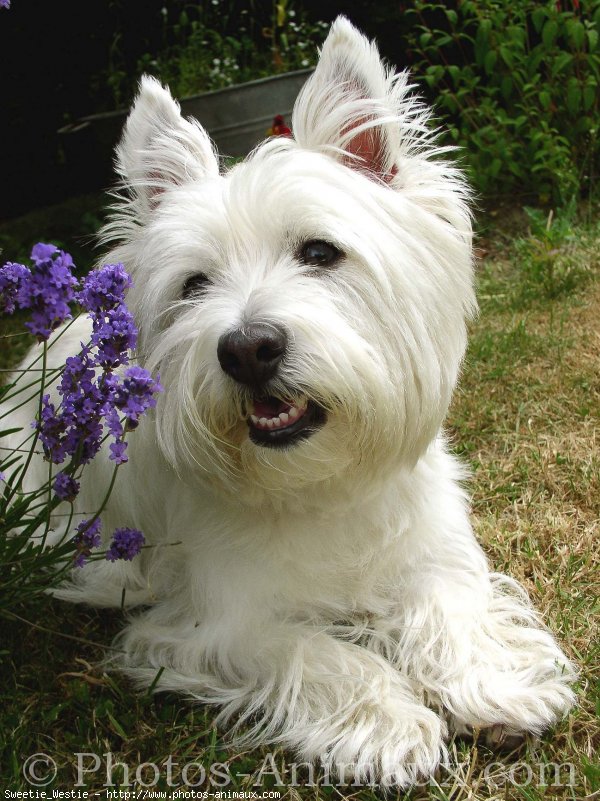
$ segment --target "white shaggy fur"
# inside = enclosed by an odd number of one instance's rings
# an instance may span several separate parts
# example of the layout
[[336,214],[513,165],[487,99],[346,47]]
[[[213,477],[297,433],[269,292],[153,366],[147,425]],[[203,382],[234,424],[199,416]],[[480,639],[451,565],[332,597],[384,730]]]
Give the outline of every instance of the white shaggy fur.
[[[229,722],[245,742],[278,743],[339,770],[401,786],[432,772],[443,757],[448,720],[453,727],[505,725],[509,730],[539,732],[563,716],[572,704],[574,671],[514,580],[491,573],[472,532],[461,470],[440,433],[465,349],[467,321],[475,311],[468,194],[460,174],[441,158],[427,130],[427,113],[410,93],[406,75],[388,74],[374,47],[341,17],[333,26],[317,68],[298,99],[293,120],[295,139],[274,139],[262,144],[247,160],[221,175],[207,135],[196,122],[183,120],[171,95],[154,80],[145,78],[117,153],[124,190],[104,237],[117,243],[104,262],[122,261],[135,280],[127,300],[140,328],[139,363],[159,373],[165,392],[130,440],[130,463],[123,468],[104,517],[104,532],[123,525],[141,528],[152,547],[130,564],[95,563],[77,571],[61,597],[101,606],[121,605],[137,606],[120,637],[120,666],[143,687],[164,667],[159,685],[221,706],[220,722]],[[286,399],[311,398],[327,411],[327,423],[307,439],[285,450],[260,447],[248,437],[248,393],[222,370],[216,355],[219,336],[235,327],[257,321],[285,328],[292,345],[268,391]],[[102,453],[86,471],[76,509],[91,512],[103,496],[112,466]],[[333,242],[345,255],[335,269],[315,271],[297,260],[298,246],[311,239]],[[86,337],[87,321],[78,321],[49,352],[57,365]],[[180,300],[184,280],[201,271],[212,282],[202,297]],[[23,406],[10,421],[27,427],[35,410]],[[45,478],[47,467],[40,459],[31,486]]]

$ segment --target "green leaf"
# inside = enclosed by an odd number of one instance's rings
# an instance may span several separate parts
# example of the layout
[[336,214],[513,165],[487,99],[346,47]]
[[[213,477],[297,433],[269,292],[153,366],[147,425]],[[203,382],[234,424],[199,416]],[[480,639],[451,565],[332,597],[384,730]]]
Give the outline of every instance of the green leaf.
[[551,69],[552,77],[555,77],[563,71],[568,65],[572,63],[574,59],[573,55],[569,53],[564,52],[559,55],[553,60]]
[[513,83],[512,78],[508,75],[503,77],[501,84],[501,92],[504,98],[507,100],[509,99],[512,93]]
[[435,40],[435,45],[438,47],[442,47],[448,44],[452,41],[452,37],[448,34],[442,34],[440,37]]
[[492,176],[496,177],[499,173],[502,168],[502,161],[498,158],[494,158],[491,163],[489,170]]
[[23,428],[21,427],[16,427],[12,428],[6,429],[0,431],[0,437],[9,435],[23,430]]
[[570,114],[575,114],[580,110],[582,97],[581,98],[582,92],[576,79],[572,78],[569,82],[567,88],[566,103],[567,109]]
[[477,29],[474,44],[474,53],[476,62],[478,65],[482,65],[486,55],[490,48],[489,35],[491,31],[491,21],[488,19],[483,19]]
[[505,39],[513,46],[517,45],[521,50],[525,45],[527,37],[525,27],[518,25],[512,25],[507,28]]
[[503,44],[499,47],[500,54],[505,64],[510,68],[512,68],[514,64],[514,59],[513,54],[509,47]]
[[439,82],[442,78],[444,73],[444,68],[440,65],[431,65],[426,69],[426,73],[425,77],[429,85],[433,86]]
[[[591,73],[596,79],[600,83],[600,58],[594,54],[590,54],[587,60],[587,66]],[[0,398],[2,397],[0,393]]]
[[455,65],[450,65],[447,67],[447,71],[452,78],[455,87],[458,87],[461,79],[461,72],[459,68]]
[[442,94],[442,96],[439,103],[440,107],[445,109],[452,114],[456,113],[459,107],[454,97],[446,89]]
[[583,110],[586,112],[590,110],[594,104],[596,100],[598,92],[597,91],[597,87],[593,85],[587,84],[583,89],[582,93],[583,103]]
[[541,31],[542,26],[548,14],[547,9],[542,7],[534,9],[531,15],[532,22],[537,33]]
[[583,24],[577,20],[572,19],[567,22],[567,33],[570,41],[576,50],[582,50],[585,40],[585,28]]
[[588,116],[580,116],[573,126],[573,131],[578,134],[584,134],[588,131],[593,128],[593,120]]
[[492,28],[492,21],[488,18],[481,19],[477,33],[477,36],[480,37],[487,38]]
[[551,100],[551,96],[549,91],[543,90],[539,95],[540,106],[541,105],[543,109],[547,110],[550,106]]
[[590,52],[593,52],[597,48],[599,36],[597,30],[593,29],[588,29],[587,32],[588,44]]
[[548,20],[544,25],[542,32],[542,40],[545,46],[548,47],[552,46],[557,36],[558,32],[558,24],[553,20]]
[[456,24],[458,20],[458,16],[456,11],[452,9],[445,9],[446,16],[449,21],[450,21],[452,25],[456,25]]
[[487,75],[491,75],[497,62],[498,55],[495,50],[489,50],[484,59],[484,68]]

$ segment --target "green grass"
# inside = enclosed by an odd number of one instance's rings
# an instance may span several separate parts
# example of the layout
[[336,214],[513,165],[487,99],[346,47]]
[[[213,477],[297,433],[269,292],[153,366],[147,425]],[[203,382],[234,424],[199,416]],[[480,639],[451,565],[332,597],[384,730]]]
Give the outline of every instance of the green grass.
[[[554,293],[526,262],[527,256],[526,229],[521,218],[508,230],[495,227],[478,243],[483,256],[479,266],[481,315],[473,327],[461,383],[447,423],[455,448],[471,466],[475,528],[495,568],[509,573],[524,583],[538,608],[581,669],[578,708],[561,724],[538,741],[531,739],[511,753],[493,753],[482,745],[459,741],[450,744],[454,767],[438,776],[441,787],[422,786],[400,796],[413,800],[585,799],[600,791],[600,767],[597,760],[600,701],[598,667],[600,656],[596,632],[600,598],[597,533],[600,510],[600,452],[596,441],[600,405],[599,274],[600,228],[589,223],[573,222],[571,236],[558,244],[556,257],[576,280]],[[224,790],[248,791],[273,787],[276,777],[266,751],[239,752],[231,748],[213,725],[214,710],[173,695],[137,695],[123,677],[107,674],[99,665],[104,649],[123,625],[119,611],[91,610],[43,598],[14,611],[15,619],[0,619],[0,774],[4,789],[30,789],[21,769],[26,758],[38,752],[49,754],[57,764],[57,779],[46,788],[72,789],[76,778],[78,752],[99,754],[101,768],[86,775],[87,790],[101,792],[107,782],[104,753],[129,766],[131,782],[140,763],[156,763],[161,776],[152,790],[169,790],[167,760],[172,754],[175,784],[185,763],[227,763],[232,780]],[[381,794],[368,788],[292,786],[282,767],[293,758],[273,748],[275,764],[285,781],[280,794],[289,799],[335,798],[341,795],[371,801]],[[573,763],[575,787],[540,786],[538,781],[519,788],[506,779],[511,769],[517,782],[524,783],[529,768],[538,774],[539,764]],[[0,235],[26,249],[36,240],[52,236],[50,228],[38,229],[39,220],[54,220],[53,213],[0,228]],[[18,357],[22,343],[13,338],[2,353],[6,363]],[[57,226],[66,248],[80,234]],[[93,262],[91,251],[84,251],[79,261],[86,267]],[[253,789],[253,781],[262,766],[262,786]],[[121,768],[113,773],[114,786],[124,779]],[[4,257],[16,260],[22,253],[5,250]],[[146,768],[139,777],[152,781],[152,768]],[[188,782],[202,778],[189,767]],[[82,210],[82,204],[73,203],[68,208]]]

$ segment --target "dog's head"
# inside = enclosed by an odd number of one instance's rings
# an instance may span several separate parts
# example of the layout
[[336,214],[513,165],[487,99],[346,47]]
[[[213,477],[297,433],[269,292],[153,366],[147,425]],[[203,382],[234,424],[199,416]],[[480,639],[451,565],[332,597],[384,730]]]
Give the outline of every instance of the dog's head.
[[258,497],[262,488],[280,497],[325,485],[354,492],[402,465],[410,466],[434,438],[447,409],[465,347],[465,321],[475,308],[472,285],[471,230],[464,183],[456,170],[441,159],[427,127],[427,111],[410,93],[406,74],[392,76],[381,62],[376,49],[342,17],[334,23],[316,68],[296,102],[292,123],[294,138],[268,139],[242,163],[222,173],[206,132],[195,121],[183,119],[172,96],[153,79],[145,78],[118,149],[118,167],[127,191],[104,235],[120,241],[108,258],[123,261],[135,280],[128,300],[140,329],[140,360],[158,373],[165,389],[155,414],[160,446],[171,463],[228,489]]

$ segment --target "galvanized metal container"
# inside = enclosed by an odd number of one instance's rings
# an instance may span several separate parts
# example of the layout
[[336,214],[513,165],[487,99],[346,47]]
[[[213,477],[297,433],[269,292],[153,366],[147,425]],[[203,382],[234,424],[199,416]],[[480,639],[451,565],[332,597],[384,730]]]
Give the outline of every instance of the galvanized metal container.
[[[207,130],[222,155],[236,157],[246,156],[265,137],[275,115],[282,114],[289,125],[295,99],[312,70],[306,69],[274,76],[181,99],[180,103],[183,115],[196,117]],[[64,150],[67,170],[73,183],[70,190],[83,192],[100,188],[111,182],[114,147],[119,139],[128,112],[124,110],[86,116],[60,129],[59,133]]]

